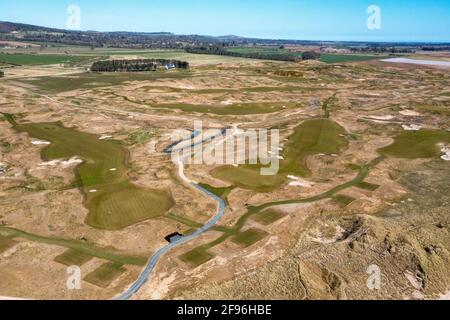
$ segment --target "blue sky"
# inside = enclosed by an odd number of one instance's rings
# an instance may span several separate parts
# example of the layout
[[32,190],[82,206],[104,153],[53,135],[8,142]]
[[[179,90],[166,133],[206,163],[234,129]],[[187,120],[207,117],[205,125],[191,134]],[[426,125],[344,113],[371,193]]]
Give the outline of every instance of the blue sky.
[[[210,0],[111,0],[107,1],[89,0],[0,0],[0,20],[27,23],[65,29],[67,17],[66,9],[70,5],[78,5],[81,10],[81,30],[116,31],[167,31],[180,34],[235,35],[264,38],[319,40],[407,41],[450,41],[450,0],[266,0],[224,0],[220,1]],[[369,30],[365,24],[369,16],[366,11],[369,5],[378,5],[381,10],[381,30]]]

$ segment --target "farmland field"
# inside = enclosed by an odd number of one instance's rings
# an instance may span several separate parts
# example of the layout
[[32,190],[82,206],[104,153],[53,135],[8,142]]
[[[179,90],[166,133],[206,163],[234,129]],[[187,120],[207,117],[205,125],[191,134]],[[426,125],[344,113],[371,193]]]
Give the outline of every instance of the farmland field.
[[349,54],[321,54],[320,62],[324,62],[329,64],[336,63],[350,62],[365,61],[371,60],[382,59],[387,58],[387,56],[375,55],[369,55]]
[[40,65],[63,64],[72,64],[76,63],[81,62],[87,58],[79,56],[63,55],[53,55],[21,54],[4,54],[0,53],[0,63],[4,63],[18,65]]

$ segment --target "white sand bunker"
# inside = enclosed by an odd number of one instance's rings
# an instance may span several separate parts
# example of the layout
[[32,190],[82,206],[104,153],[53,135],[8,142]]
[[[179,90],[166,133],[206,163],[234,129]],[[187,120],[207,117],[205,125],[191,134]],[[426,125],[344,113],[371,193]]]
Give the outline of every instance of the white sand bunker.
[[442,154],[443,153],[444,153],[441,157],[442,159],[446,161],[450,161],[450,147],[449,147],[446,146],[441,149]]
[[60,160],[54,160],[46,162],[39,164],[39,166],[44,167],[44,166],[51,167],[60,166],[65,167],[69,167],[75,165],[81,164],[84,161],[77,157],[73,157],[68,160],[64,160],[58,159]]
[[403,129],[407,131],[417,131],[421,129],[421,126],[413,124],[409,125],[402,125]]
[[50,145],[51,143],[47,141],[39,140],[33,140],[31,143],[34,145]]
[[401,115],[408,116],[421,116],[421,114],[415,111],[411,110],[403,110],[399,112]]
[[378,120],[391,120],[395,117],[391,115],[376,116],[372,115],[370,116],[368,116],[368,118]]
[[290,186],[294,186],[310,188],[314,186],[314,183],[312,182],[307,181],[299,177],[294,176],[292,175],[288,175],[288,178],[295,181],[290,182],[289,185]]
[[99,140],[108,140],[113,138],[113,136],[109,135],[103,135],[99,137]]

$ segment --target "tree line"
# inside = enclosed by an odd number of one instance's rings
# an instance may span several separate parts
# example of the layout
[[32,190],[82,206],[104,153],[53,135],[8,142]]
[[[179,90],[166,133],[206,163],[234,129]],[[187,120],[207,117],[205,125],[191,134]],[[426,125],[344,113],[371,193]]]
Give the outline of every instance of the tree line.
[[175,60],[159,59],[136,59],[132,60],[107,60],[94,62],[91,67],[91,71],[96,72],[133,72],[156,71],[159,66],[166,66],[172,68],[176,68],[185,69],[189,68],[189,63],[184,61]]
[[289,61],[296,62],[304,60],[316,59],[320,59],[320,54],[313,51],[303,52],[301,56],[294,56],[286,54],[282,54],[258,52],[253,52],[245,53],[239,52],[229,51],[222,47],[218,46],[198,46],[194,47],[188,47],[184,50],[189,53],[198,54],[222,55],[227,56],[246,58],[255,59],[270,60],[281,61]]

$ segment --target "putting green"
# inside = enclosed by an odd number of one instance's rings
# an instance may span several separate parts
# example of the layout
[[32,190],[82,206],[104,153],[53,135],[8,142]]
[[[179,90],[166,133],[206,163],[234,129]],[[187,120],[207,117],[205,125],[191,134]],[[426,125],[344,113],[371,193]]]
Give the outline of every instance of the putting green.
[[85,197],[85,205],[89,210],[89,214],[86,219],[86,223],[99,229],[118,230],[145,220],[161,216],[173,206],[173,200],[169,195],[160,191],[138,187],[128,181],[127,173],[128,169],[128,152],[116,141],[99,140],[97,136],[62,126],[60,123],[32,123],[28,124],[16,124],[15,129],[21,132],[26,132],[33,137],[51,142],[51,144],[44,148],[41,153],[43,160],[47,161],[77,157],[84,161],[77,166],[75,170]]
[[321,153],[330,154],[338,153],[347,146],[348,142],[343,135],[346,134],[345,129],[335,122],[329,119],[312,119],[304,122],[297,127],[289,138],[282,153],[284,160],[280,160],[280,167],[277,175],[268,176],[264,176],[260,174],[261,165],[242,165],[238,167],[228,166],[223,166],[215,169],[210,173],[216,178],[233,183],[235,185],[245,189],[255,190],[259,192],[270,192],[284,183],[288,175],[301,176],[306,176],[310,174],[306,161],[307,157],[312,155]]

